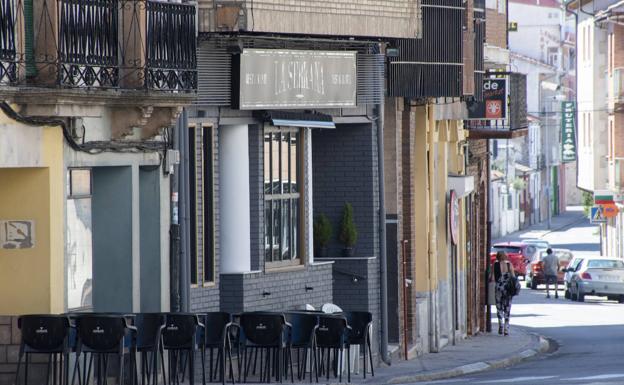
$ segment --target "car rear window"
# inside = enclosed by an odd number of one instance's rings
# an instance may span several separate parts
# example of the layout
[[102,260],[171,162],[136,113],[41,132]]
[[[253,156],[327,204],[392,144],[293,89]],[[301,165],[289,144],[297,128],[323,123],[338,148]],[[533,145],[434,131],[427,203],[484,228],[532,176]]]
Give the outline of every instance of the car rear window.
[[624,268],[624,262],[620,261],[608,260],[591,260],[589,261],[588,262],[588,268]]
[[502,251],[506,253],[517,253],[515,254],[521,253],[521,249],[520,247],[506,246],[493,246],[493,251],[496,252]]

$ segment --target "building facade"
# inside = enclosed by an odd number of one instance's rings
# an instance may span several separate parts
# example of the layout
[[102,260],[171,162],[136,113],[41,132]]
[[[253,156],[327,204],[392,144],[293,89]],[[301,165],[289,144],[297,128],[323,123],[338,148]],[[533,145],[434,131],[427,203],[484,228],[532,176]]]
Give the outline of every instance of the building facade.
[[[147,1],[101,2],[35,1],[29,9],[21,1],[5,2],[0,12],[0,146],[0,185],[2,234],[0,244],[0,286],[5,294],[0,302],[0,314],[7,316],[75,311],[151,312],[169,310],[169,169],[167,165],[170,130],[183,106],[194,100],[197,79],[195,69],[195,6]],[[5,354],[0,359],[0,381],[13,379],[19,339],[14,318],[2,317],[3,330],[0,347]],[[14,330],[5,334],[7,325]]]

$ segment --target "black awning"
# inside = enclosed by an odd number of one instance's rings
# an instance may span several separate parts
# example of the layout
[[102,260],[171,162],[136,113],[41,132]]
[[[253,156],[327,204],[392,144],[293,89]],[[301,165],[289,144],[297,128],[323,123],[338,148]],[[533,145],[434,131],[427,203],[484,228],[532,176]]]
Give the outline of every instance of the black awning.
[[319,113],[303,112],[273,111],[264,113],[264,120],[269,121],[275,126],[307,127],[312,128],[335,129],[336,127],[331,115],[323,114]]

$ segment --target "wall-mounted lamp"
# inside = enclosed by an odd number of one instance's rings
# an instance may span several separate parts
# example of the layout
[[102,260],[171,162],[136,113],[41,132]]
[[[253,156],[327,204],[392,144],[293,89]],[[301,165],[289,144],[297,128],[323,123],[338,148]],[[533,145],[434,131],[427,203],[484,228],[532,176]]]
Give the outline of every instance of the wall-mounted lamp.
[[266,291],[263,291],[262,294],[263,297],[266,297],[271,295],[271,293]]
[[314,289],[314,288],[309,286],[305,286],[305,290],[306,292],[311,291],[315,290]]

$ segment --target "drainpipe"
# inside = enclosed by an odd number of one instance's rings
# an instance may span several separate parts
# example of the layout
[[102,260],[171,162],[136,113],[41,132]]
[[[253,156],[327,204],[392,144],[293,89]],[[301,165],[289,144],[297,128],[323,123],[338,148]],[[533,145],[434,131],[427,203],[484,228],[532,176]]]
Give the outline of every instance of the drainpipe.
[[180,145],[181,161],[179,177],[180,182],[179,189],[179,208],[181,216],[181,238],[180,277],[180,310],[188,313],[190,301],[189,295],[190,285],[190,261],[189,234],[190,226],[189,215],[190,213],[188,201],[189,197],[189,171],[188,136],[187,132],[188,122],[188,113],[185,109],[182,114],[180,131],[178,129],[178,137]]
[[376,105],[377,113],[377,147],[378,165],[379,187],[379,210],[380,264],[380,278],[381,325],[381,352],[382,360],[386,365],[391,365],[391,359],[388,353],[388,315],[387,292],[387,264],[386,241],[386,221],[385,200],[384,147],[384,103]]
[[429,272],[429,284],[430,300],[429,304],[430,322],[429,328],[433,330],[433,335],[430,335],[430,352],[439,352],[438,313],[436,287],[438,278],[437,273],[437,242],[436,207],[435,203],[436,199],[435,176],[435,147],[434,136],[436,128],[436,124],[433,117],[432,104],[428,101],[426,110],[428,115],[429,131],[427,140],[429,146],[428,153],[429,204],[429,248],[428,252]]
[[[174,165],[174,174],[170,175],[171,211],[170,240],[170,311],[175,312],[181,311],[180,299],[180,245],[179,205],[179,177],[181,170],[181,165]],[[177,120],[172,137],[174,150],[180,151],[179,132],[183,129],[182,114]]]

